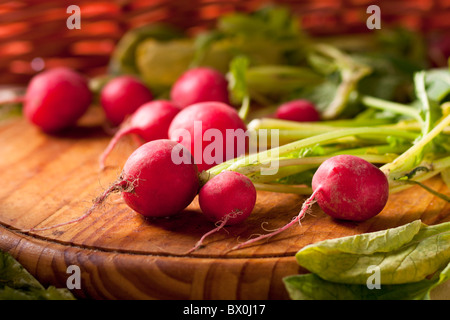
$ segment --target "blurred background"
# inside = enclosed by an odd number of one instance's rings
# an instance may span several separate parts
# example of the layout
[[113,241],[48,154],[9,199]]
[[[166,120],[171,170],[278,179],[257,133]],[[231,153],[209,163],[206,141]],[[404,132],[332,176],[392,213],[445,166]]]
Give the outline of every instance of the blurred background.
[[[286,0],[274,1],[252,0],[192,0],[188,1],[162,0],[71,1],[59,0],[17,0],[12,1],[0,1],[0,85],[21,85],[26,83],[35,73],[47,68],[63,65],[72,67],[90,76],[100,75],[105,72],[111,55],[117,43],[127,30],[155,22],[167,22],[181,28],[190,34],[194,34],[200,30],[214,26],[216,18],[229,12],[242,11],[246,12],[254,10],[269,2],[290,7],[292,11],[298,15],[302,27],[307,33],[317,36],[328,36],[348,34],[357,34],[370,32],[366,25],[369,15],[366,11],[369,5],[379,5],[381,12],[382,28],[397,25],[405,26],[423,34],[429,42],[438,42],[441,50],[433,58],[435,64],[444,64],[450,50],[450,39],[444,34],[450,30],[450,0],[387,0],[383,1],[365,0],[315,0],[293,1]],[[66,22],[71,14],[66,12],[69,5],[78,5],[81,10],[81,29],[67,29]]]

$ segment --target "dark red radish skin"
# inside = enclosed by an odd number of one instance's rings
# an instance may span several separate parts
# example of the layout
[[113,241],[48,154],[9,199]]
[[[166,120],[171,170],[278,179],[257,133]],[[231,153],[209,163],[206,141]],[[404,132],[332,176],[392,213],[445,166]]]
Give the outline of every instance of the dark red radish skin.
[[367,220],[379,214],[383,209],[388,201],[389,193],[389,187],[388,180],[384,173],[377,167],[363,159],[352,155],[339,155],[330,158],[323,162],[316,171],[313,177],[312,184],[313,192],[311,196],[305,201],[299,214],[286,225],[268,234],[262,235],[242,243],[232,248],[231,250],[236,250],[253,243],[280,233],[297,223],[305,216],[308,210],[312,205],[316,201],[322,210],[328,215],[336,219],[359,222]]
[[223,74],[214,69],[206,67],[198,67],[187,71],[179,77],[172,87],[170,94],[171,100],[182,108],[186,108],[186,107],[196,103],[211,101],[222,102],[227,104],[229,103],[228,82]]
[[298,99],[300,100],[295,100],[284,103],[278,107],[275,113],[275,117],[279,119],[292,121],[303,122],[313,122],[320,121],[320,114],[317,110],[315,105],[311,102],[303,99]]
[[358,157],[349,155],[339,155],[324,161],[313,176],[312,185],[313,190],[317,192],[315,198],[318,204],[325,213],[334,218],[343,220],[356,221],[365,221],[375,216],[382,211],[387,202],[389,194],[389,185],[388,180],[384,173],[372,164]]
[[[200,172],[208,169],[222,162],[236,157],[242,155],[246,151],[248,144],[248,139],[244,138],[247,129],[245,124],[234,108],[226,104],[218,102],[204,102],[195,104],[181,110],[174,118],[169,128],[169,139],[179,142],[186,147],[193,156],[198,168]],[[205,149],[214,142],[204,138],[207,131],[220,134],[222,138],[222,143],[218,149],[222,152],[221,156],[213,159],[208,159],[210,154],[206,155]],[[237,139],[231,139],[231,134],[227,139],[227,132],[236,133]],[[188,138],[182,137],[187,134]]]
[[105,150],[100,157],[99,161],[101,170],[105,168],[105,163],[106,159],[121,138],[127,135],[132,134],[136,135],[145,142],[147,142],[159,139],[168,139],[168,130],[171,123],[176,114],[180,111],[180,108],[176,106],[171,102],[166,100],[155,100],[143,104],[125,121],[113,137]]
[[199,204],[203,215],[210,221],[215,223],[216,227],[204,235],[188,253],[192,252],[201,247],[206,237],[220,230],[226,226],[239,224],[245,221],[251,214],[255,206],[257,198],[257,192],[251,180],[246,176],[236,172],[230,171],[223,171],[209,181],[200,189],[199,196]]
[[436,35],[431,35],[429,41],[428,46],[428,57],[431,63],[432,67],[436,68],[440,68],[448,66],[448,60],[450,56],[450,36],[446,33]]
[[[186,149],[176,142],[165,139],[160,139],[145,143],[133,152],[124,165],[121,176],[105,191],[94,200],[94,205],[80,217],[70,221],[47,227],[22,230],[26,232],[47,230],[81,221],[91,215],[112,193],[121,193],[126,204],[137,213],[148,218],[170,217],[183,211],[193,200],[198,192],[200,184],[198,176],[198,171],[195,164],[193,164],[192,157]],[[180,164],[175,164],[172,160],[172,152],[181,153],[186,159]]]
[[153,95],[149,88],[140,80],[133,76],[127,75],[123,75],[112,79],[103,87],[100,93],[100,103],[104,111],[106,117],[112,126],[118,126],[124,121],[126,117],[130,115],[138,109],[143,104],[152,100],[153,99]]
[[33,77],[28,85],[24,98],[23,112],[26,119],[46,133],[55,133],[74,126],[77,122],[87,111],[92,101],[92,94],[88,86],[87,79],[72,69],[61,67],[41,72]]

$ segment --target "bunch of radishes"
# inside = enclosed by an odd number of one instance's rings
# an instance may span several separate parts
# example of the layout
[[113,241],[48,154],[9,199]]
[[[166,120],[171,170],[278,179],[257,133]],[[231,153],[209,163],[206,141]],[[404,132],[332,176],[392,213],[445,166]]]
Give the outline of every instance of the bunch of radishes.
[[[246,175],[231,171],[224,171],[205,182],[201,180],[199,174],[222,162],[241,156],[243,152],[235,147],[228,153],[227,130],[247,130],[246,125],[228,99],[228,84],[225,76],[210,68],[194,68],[183,74],[173,86],[170,93],[170,100],[156,100],[147,86],[138,79],[131,76],[119,76],[109,81],[100,91],[100,102],[107,121],[119,129],[100,158],[100,166],[104,168],[106,158],[120,138],[126,134],[135,134],[145,142],[131,154],[124,166],[121,175],[105,193],[95,201],[94,207],[98,205],[112,192],[120,192],[127,205],[135,211],[147,217],[167,217],[182,212],[198,194],[201,212],[218,226],[210,232],[218,231],[225,226],[243,222],[253,211],[256,201],[256,188]],[[338,156],[330,159],[320,166],[313,178],[313,193],[306,205],[316,200],[321,208],[332,217],[357,221],[368,219],[379,213],[386,203],[389,192],[387,178],[377,167],[360,158],[351,156]],[[72,70],[61,68],[47,71],[35,76],[29,84],[24,100],[24,114],[29,121],[48,133],[55,133],[74,125],[87,110],[92,102],[92,95],[86,78]],[[298,100],[281,105],[275,114],[277,118],[295,121],[320,121],[320,115],[310,101]],[[213,163],[203,155],[213,144],[224,152],[215,155]],[[211,137],[205,138],[208,130],[219,133],[224,141],[215,141]],[[49,228],[33,228],[34,232]],[[194,248],[201,246],[204,236]],[[306,207],[298,218],[304,214]]]

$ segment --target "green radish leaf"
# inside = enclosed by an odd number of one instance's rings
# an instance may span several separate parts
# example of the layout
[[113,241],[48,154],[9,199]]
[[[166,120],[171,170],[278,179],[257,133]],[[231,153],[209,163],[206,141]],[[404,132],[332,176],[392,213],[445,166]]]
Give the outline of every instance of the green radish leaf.
[[421,281],[449,263],[450,259],[450,222],[429,227],[418,220],[399,227],[371,233],[328,240],[307,246],[296,254],[297,262],[303,267],[316,274],[323,279],[335,282],[353,284],[365,284],[367,280],[367,269],[371,266],[379,266],[382,284],[397,284]]
[[75,298],[69,290],[64,288],[58,289],[52,286],[45,288],[17,261],[8,253],[0,251],[0,300],[74,300]]
[[280,101],[289,100],[292,96],[293,92],[310,89],[324,82],[324,77],[308,67],[283,65],[268,64],[266,65],[254,65],[248,69],[246,76],[249,90],[251,94],[257,97],[262,96],[266,97],[267,100]]
[[430,132],[434,126],[435,122],[442,116],[442,113],[438,101],[431,98],[427,89],[427,75],[425,71],[419,71],[414,76],[414,81],[416,92],[417,97],[421,103],[419,105],[422,111],[422,117],[424,120],[424,126],[422,129],[423,136],[424,135]]
[[291,299],[296,300],[430,300],[430,290],[450,279],[450,263],[445,269],[436,276],[416,282],[401,284],[386,285],[382,284],[377,288],[371,288],[367,285],[337,283],[325,280],[314,274],[306,274],[289,276],[284,278],[283,281]]
[[250,110],[250,96],[247,84],[247,78],[246,76],[249,64],[248,58],[244,56],[237,56],[231,61],[230,65],[230,69],[227,75],[229,93],[230,97],[230,101],[235,104],[240,104],[239,115],[241,119],[245,120]]
[[196,67],[201,66],[204,60],[212,46],[217,42],[223,39],[224,35],[216,30],[211,30],[211,31],[200,33],[194,40],[194,47],[195,51],[193,60],[190,65],[190,67]]
[[238,104],[242,103],[245,98],[249,96],[247,85],[246,75],[249,64],[248,58],[244,56],[237,56],[231,61],[230,65],[230,69],[227,75],[227,77],[229,84],[230,97],[232,102]]
[[432,100],[440,102],[444,102],[450,93],[450,75],[449,71],[446,67],[445,69],[432,69],[426,71],[427,89],[428,95]]
[[14,288],[29,287],[40,289],[44,289],[43,288],[40,283],[28,272],[8,253],[0,251],[0,288],[7,286]]
[[128,31],[120,40],[113,51],[109,65],[109,72],[114,75],[126,73],[136,74],[140,73],[136,65],[136,50],[140,43],[147,39],[153,39],[159,41],[167,41],[178,38],[184,37],[183,32],[170,25],[160,24],[150,24],[152,25],[147,25]]
[[[231,35],[239,35],[251,38],[257,36],[263,36],[269,39],[276,40],[281,42],[293,40],[303,36],[300,29],[299,22],[289,9],[285,7],[272,5],[274,6],[267,6],[249,14],[237,12],[221,16],[217,24],[217,29],[226,34]],[[295,43],[291,43],[293,46]]]
[[[420,109],[420,116],[418,120],[421,124],[421,130],[422,134],[421,138],[416,141],[413,146],[391,163],[386,165],[381,168],[384,172],[388,172],[390,181],[394,180],[404,175],[404,173],[411,170],[418,165],[425,159],[426,155],[437,153],[440,149],[445,151],[446,139],[441,134],[444,129],[448,124],[450,120],[448,116],[443,117],[443,113],[439,103],[431,98],[428,91],[436,82],[436,75],[434,80],[430,82],[425,71],[415,73],[414,82],[416,94],[419,103],[417,105]],[[441,80],[441,84],[446,82]]]

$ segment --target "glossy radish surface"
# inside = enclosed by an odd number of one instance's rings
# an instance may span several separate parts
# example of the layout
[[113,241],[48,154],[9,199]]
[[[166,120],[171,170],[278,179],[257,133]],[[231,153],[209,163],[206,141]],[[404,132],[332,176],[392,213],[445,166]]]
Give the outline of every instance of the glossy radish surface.
[[320,120],[320,114],[317,110],[315,105],[311,102],[307,100],[299,99],[301,100],[295,100],[284,103],[277,108],[275,115],[276,118],[286,120],[302,122],[314,122]]
[[121,138],[127,135],[133,134],[140,138],[145,142],[160,139],[168,139],[168,129],[174,117],[180,110],[179,108],[169,101],[163,100],[155,100],[143,104],[130,116],[112,138],[109,144],[100,157],[99,161],[101,170],[105,167],[105,163],[106,159]]
[[[199,185],[198,172],[195,164],[192,163],[192,159],[187,159],[183,163],[175,164],[172,160],[172,153],[175,148],[181,147],[177,142],[163,139],[148,142],[135,150],[124,165],[121,180],[126,182],[129,190],[122,191],[122,195],[127,205],[137,212],[148,217],[164,217],[171,216],[180,212],[187,207],[198,193]],[[184,149],[183,156],[187,158],[191,157],[188,151]]]
[[254,208],[257,196],[256,190],[253,184],[249,178],[239,173],[231,171],[224,171],[219,174],[207,182],[201,189],[199,193],[199,202],[202,212],[209,221],[218,222],[225,218],[227,219],[226,225],[231,225],[241,223],[250,215]]
[[229,103],[228,90],[228,83],[224,75],[214,69],[205,67],[200,67],[198,68],[194,68],[187,71],[176,81],[172,87],[170,95],[172,101],[182,108],[184,108],[190,105],[201,102],[214,101],[226,103]]
[[153,95],[149,88],[140,80],[130,75],[123,75],[112,79],[103,87],[100,93],[100,103],[105,113],[106,118],[113,126],[117,126],[121,124],[127,116],[131,115],[135,111],[143,104],[153,99]]
[[45,132],[50,133],[54,133],[65,129],[75,125],[80,118],[87,112],[92,100],[92,95],[88,86],[87,80],[81,75],[73,70],[61,67],[41,72],[32,78],[28,86],[25,94],[23,111],[27,120],[38,127]]
[[345,220],[358,221],[363,221],[371,218],[381,212],[387,202],[389,194],[389,186],[388,181],[384,173],[378,168],[372,164],[358,157],[349,155],[340,155],[331,158],[323,162],[317,170],[313,177],[312,184],[313,189],[316,193],[315,199],[324,212],[334,218]]
[[209,221],[215,223],[216,227],[203,235],[191,250],[187,251],[190,253],[201,247],[206,237],[223,229],[225,226],[238,224],[244,222],[251,214],[255,206],[257,198],[257,192],[251,180],[246,176],[236,172],[230,171],[223,171],[211,179],[202,186],[199,193],[199,202],[202,213]]
[[204,171],[218,164],[241,155],[246,152],[248,140],[245,136],[247,128],[235,109],[226,104],[218,102],[205,102],[192,105],[180,111],[174,118],[169,128],[169,138],[182,144],[191,152],[200,171]]

